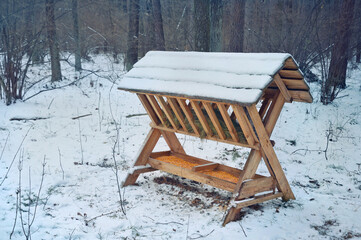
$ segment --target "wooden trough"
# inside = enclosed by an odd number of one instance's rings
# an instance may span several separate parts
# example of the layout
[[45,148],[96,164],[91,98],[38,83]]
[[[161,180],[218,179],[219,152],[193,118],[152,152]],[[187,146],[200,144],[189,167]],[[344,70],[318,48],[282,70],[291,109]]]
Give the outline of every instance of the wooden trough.
[[[136,93],[151,119],[151,129],[133,166],[151,165],[150,167],[138,168],[129,174],[123,186],[134,184],[141,173],[160,170],[222,189],[233,193],[230,207],[222,225],[235,219],[238,212],[245,207],[279,197],[287,200],[295,198],[273,148],[274,142],[269,140],[285,102],[299,101],[311,103],[312,99],[308,86],[294,59],[289,54],[267,53],[209,53],[187,52],[149,52],[127,73],[118,88]],[[175,133],[183,134],[250,148],[250,154],[242,170],[197,158],[186,154]],[[164,152],[152,152],[161,135],[166,141],[171,151]],[[270,173],[269,177],[255,174],[262,158]]]

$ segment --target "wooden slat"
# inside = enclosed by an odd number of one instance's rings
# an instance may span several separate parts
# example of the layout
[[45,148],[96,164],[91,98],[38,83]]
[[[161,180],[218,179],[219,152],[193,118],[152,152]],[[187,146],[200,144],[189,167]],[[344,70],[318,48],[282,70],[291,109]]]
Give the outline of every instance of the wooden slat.
[[259,111],[259,113],[261,117],[261,119],[263,119],[265,114],[266,113],[268,108],[271,103],[271,99],[267,98],[265,98],[262,103],[261,107]]
[[227,108],[224,104],[218,103],[217,104],[218,108],[228,129],[233,141],[238,142],[239,140],[239,138],[236,130],[228,113],[227,110],[229,108],[229,104]]
[[206,134],[206,136],[212,136],[213,134],[204,115],[197,101],[190,100],[191,105],[197,116]]
[[276,186],[276,181],[272,178],[274,177],[267,177],[263,178],[260,178],[248,181],[243,183],[240,189],[240,193],[235,200],[239,200],[253,196],[258,193],[260,193],[268,191],[274,191]]
[[313,98],[311,94],[307,91],[290,91],[290,93],[292,97],[293,100],[296,101],[311,103],[313,102]]
[[170,156],[172,152],[170,151],[161,151],[159,152],[152,152],[150,155],[151,158],[157,158],[161,156]]
[[173,118],[173,117],[170,107],[168,106],[168,102],[167,104],[162,96],[156,96],[156,98],[161,106],[162,106],[163,111],[168,119],[168,120],[174,129],[178,129],[178,127]]
[[222,140],[226,140],[226,136],[223,130],[221,125],[220,124],[216,115],[211,104],[206,102],[203,103],[203,104],[214,127],[215,127],[218,137],[222,139]]
[[285,175],[274,150],[268,134],[265,128],[257,110],[255,106],[250,106],[252,107],[247,107],[249,113],[258,135],[259,139],[262,149],[267,157],[267,158],[276,178],[281,190],[284,195],[285,200],[291,199],[295,199],[295,198]]
[[236,105],[232,105],[232,108],[240,125],[241,128],[246,139],[248,144],[251,145],[255,145],[255,138],[254,138],[252,133],[253,131],[254,130],[249,128],[250,124],[247,124],[249,121],[242,107]]
[[294,79],[282,78],[282,80],[288,89],[297,90],[309,90],[309,86],[302,80]]
[[176,116],[184,131],[188,132],[187,125],[186,127],[185,119],[180,108],[178,103],[176,99],[172,98],[167,98],[168,102]]
[[303,77],[301,73],[297,70],[280,70],[279,73],[282,78],[286,78],[299,79],[303,79]]
[[292,59],[293,58],[289,58],[285,61],[284,66],[285,69],[298,70],[298,67]]
[[285,102],[283,95],[278,92],[275,96],[269,109],[266,116],[263,121],[267,132],[270,137],[281,112]]
[[284,83],[281,79],[281,78],[278,73],[274,76],[274,80],[277,86],[281,92],[287,103],[288,102],[292,102],[292,99],[288,90]]
[[234,183],[210,176],[205,174],[201,172],[195,172],[190,169],[183,168],[172,164],[155,159],[151,158],[149,158],[148,163],[149,163],[151,167],[170,173],[183,177],[206,184],[228,191],[233,192],[235,185],[235,183]]
[[191,163],[202,165],[207,164],[213,163],[213,162],[199,158],[192,156],[180,153],[175,152],[171,152],[171,155],[185,160]]
[[148,115],[151,119],[154,124],[156,125],[160,124],[160,121],[157,115],[153,109],[147,98],[144,94],[137,94],[137,95],[146,111],[147,111]]
[[161,121],[164,127],[165,125],[166,127],[166,121],[165,116],[164,116],[162,111],[153,95],[146,95],[148,100],[149,100],[150,103],[158,117]]
[[192,128],[195,135],[199,137],[200,135],[199,130],[195,123],[193,115],[189,107],[184,99],[180,99],[178,98],[177,100],[180,106],[188,121]]
[[192,171],[198,172],[205,171],[211,171],[217,168],[220,164],[216,163],[208,163],[206,164],[195,166],[192,168]]
[[[300,90],[299,91],[295,90],[289,90],[289,92],[293,100],[294,101],[312,103],[313,101],[313,99],[311,95],[308,91],[304,91]],[[268,88],[265,92],[264,98],[272,98],[277,91],[278,91],[278,89],[274,89]]]

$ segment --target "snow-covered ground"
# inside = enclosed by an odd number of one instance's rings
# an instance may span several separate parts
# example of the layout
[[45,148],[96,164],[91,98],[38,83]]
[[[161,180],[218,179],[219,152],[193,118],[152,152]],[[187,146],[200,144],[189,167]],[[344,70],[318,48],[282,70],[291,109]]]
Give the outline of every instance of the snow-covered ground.
[[[361,80],[361,69],[351,70],[347,82],[348,86],[331,105],[323,106],[319,101],[319,86],[314,83],[310,84],[315,101],[311,104],[301,103],[286,104],[272,136],[276,143],[275,149],[296,197],[295,201],[283,202],[279,199],[263,203],[255,207],[244,209],[245,215],[241,220],[221,227],[229,193],[159,172],[144,174],[137,180],[138,186],[129,186],[121,190],[126,216],[121,210],[114,166],[114,155],[118,165],[120,182],[124,179],[149,129],[149,120],[136,96],[116,89],[116,84],[121,80],[123,65],[113,64],[110,58],[103,56],[93,56],[94,62],[85,63],[84,68],[94,72],[84,71],[79,75],[67,64],[63,64],[63,74],[66,78],[56,86],[65,85],[75,81],[73,85],[41,93],[24,102],[19,102],[10,106],[0,103],[0,239],[25,239],[22,226],[28,234],[28,222],[32,223],[30,230],[33,239],[256,239],[361,239]],[[249,150],[229,145],[180,135],[180,139],[188,154],[236,167],[244,164]],[[34,82],[49,74],[49,66],[38,66],[31,69],[31,78]],[[54,87],[41,81],[26,94],[26,98],[39,91]],[[166,143],[162,139],[155,149],[166,150]],[[22,212],[17,211],[17,203],[21,197]],[[36,200],[41,183],[41,190],[38,203]],[[263,163],[260,172],[266,170]],[[44,176],[41,182],[44,161]]]

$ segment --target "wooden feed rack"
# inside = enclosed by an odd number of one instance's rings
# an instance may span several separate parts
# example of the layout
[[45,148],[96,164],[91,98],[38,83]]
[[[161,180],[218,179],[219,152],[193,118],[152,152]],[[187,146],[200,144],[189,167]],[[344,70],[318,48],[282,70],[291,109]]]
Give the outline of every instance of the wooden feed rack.
[[[281,197],[286,201],[295,198],[278,159],[273,147],[274,143],[270,138],[285,102],[299,101],[304,102],[312,102],[312,97],[309,92],[309,87],[305,82],[302,74],[291,56],[286,56],[281,61],[280,67],[274,71],[270,81],[261,91],[257,101],[247,102],[224,101],[220,99],[208,98],[168,92],[160,92],[139,88],[125,84],[118,88],[136,93],[151,120],[151,129],[133,166],[141,166],[150,165],[149,167],[137,168],[126,179],[123,186],[134,185],[140,174],[153,171],[160,170],[231,192],[232,196],[232,204],[229,208],[223,223],[224,225],[233,220],[242,208],[276,198]],[[250,153],[243,169],[234,168],[197,158],[186,154],[175,133],[183,134],[250,148]],[[152,152],[161,135],[169,146],[170,151],[160,152]],[[270,173],[269,177],[255,174],[262,158]],[[143,58],[161,55],[163,57],[162,53],[152,52]],[[256,107],[257,102],[261,102],[260,109]]]

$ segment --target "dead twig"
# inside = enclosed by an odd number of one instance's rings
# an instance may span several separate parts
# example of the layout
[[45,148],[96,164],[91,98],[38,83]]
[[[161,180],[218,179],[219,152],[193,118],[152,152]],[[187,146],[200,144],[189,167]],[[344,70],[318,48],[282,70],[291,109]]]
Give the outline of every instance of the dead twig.
[[189,239],[196,239],[205,238],[214,232],[214,228],[213,230],[209,232],[209,233],[204,235],[198,234],[200,236],[196,237],[189,237]]
[[187,227],[186,234],[186,240],[188,240],[189,236],[188,238],[189,229],[189,225],[190,215],[188,215]]
[[59,160],[60,167],[62,171],[62,178],[64,181],[64,174],[65,176],[64,170],[62,165],[61,156],[60,148],[58,146]]
[[45,120],[50,118],[48,117],[32,117],[28,118],[16,117],[12,117],[14,118],[10,118],[9,121],[21,121],[25,120],[23,121],[28,121],[32,120],[34,121],[41,120]]
[[74,120],[85,117],[90,116],[93,114],[91,113],[87,114],[74,117],[72,117],[72,120]]
[[85,164],[84,163],[83,148],[81,134],[82,136],[81,131],[80,120],[78,117],[77,121],[78,120],[79,136],[81,155],[81,164]]
[[239,224],[245,236],[246,238],[247,236],[247,235],[240,221]]
[[11,169],[16,157],[19,152],[22,145],[26,138],[32,127],[31,125],[30,127],[24,136],[15,154],[9,167],[8,168],[8,169],[3,179],[0,184],[1,187],[7,177]]
[[44,92],[50,91],[58,89],[64,88],[68,86],[74,85],[75,83],[88,76],[92,74],[92,72],[90,73],[67,84],[62,85],[60,86],[47,89],[40,90],[40,91],[28,97],[23,99],[24,102]]
[[122,211],[121,209],[117,209],[119,210],[109,212],[107,213],[103,213],[92,218],[88,220],[84,219],[86,226],[88,226],[90,222],[91,222],[97,219],[98,218],[106,216],[113,214],[118,213]]
[[0,156],[0,162],[1,160],[5,149],[10,135],[10,131],[9,131],[6,139]]

